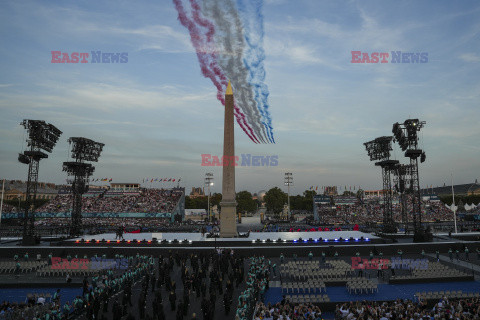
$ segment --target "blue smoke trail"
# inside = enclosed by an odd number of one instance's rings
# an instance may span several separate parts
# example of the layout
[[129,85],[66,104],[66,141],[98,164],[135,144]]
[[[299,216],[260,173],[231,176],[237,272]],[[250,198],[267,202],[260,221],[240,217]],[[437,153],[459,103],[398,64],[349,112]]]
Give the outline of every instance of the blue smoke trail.
[[244,53],[244,63],[249,72],[249,81],[254,89],[255,100],[258,108],[263,119],[262,123],[267,130],[267,134],[270,141],[274,144],[272,121],[269,110],[268,98],[269,94],[268,86],[264,83],[266,74],[264,66],[265,54],[263,47],[264,30],[262,9],[263,5],[263,0],[237,0],[238,9],[244,25],[244,36],[247,46]]

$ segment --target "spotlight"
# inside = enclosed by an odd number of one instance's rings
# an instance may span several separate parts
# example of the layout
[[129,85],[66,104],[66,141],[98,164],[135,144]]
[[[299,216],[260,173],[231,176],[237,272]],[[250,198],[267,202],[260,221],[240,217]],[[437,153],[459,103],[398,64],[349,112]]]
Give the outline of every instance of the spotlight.
[[120,240],[115,241],[118,243],[120,243]]
[[283,241],[284,243],[288,241],[286,240],[285,238]]
[[74,241],[77,243],[78,243],[81,241],[79,240]]
[[369,238],[366,238],[365,241],[369,241]]
[[194,242],[191,240],[189,240],[189,244],[192,244]]
[[274,239],[274,240],[271,241],[274,243],[276,243],[278,241]]
[[88,243],[91,241],[89,240],[84,241],[87,243]]
[[292,241],[295,243],[297,243],[297,240],[295,239]]
[[345,241],[346,242],[348,242],[350,240],[346,238]]
[[100,240],[96,240],[96,243],[100,243]]
[[150,244],[152,243],[152,240],[149,240],[147,241],[149,245]]
[[256,241],[257,240],[252,240],[252,243],[255,243]]
[[111,241],[112,240],[107,240],[107,243],[110,243]]
[[137,243],[141,243],[142,241],[141,240],[137,240]]
[[265,243],[266,242],[265,238],[263,241],[262,239],[262,243]]
[[314,239],[314,242],[317,243],[318,241],[318,239]]
[[131,243],[131,240],[127,240],[127,243]]
[[168,240],[169,245],[171,242],[172,244],[172,240]]
[[355,238],[355,241],[359,241],[359,239],[357,238]]
[[324,242],[328,242],[328,239],[325,239]]
[[333,240],[336,242],[338,242],[338,239],[336,238]]

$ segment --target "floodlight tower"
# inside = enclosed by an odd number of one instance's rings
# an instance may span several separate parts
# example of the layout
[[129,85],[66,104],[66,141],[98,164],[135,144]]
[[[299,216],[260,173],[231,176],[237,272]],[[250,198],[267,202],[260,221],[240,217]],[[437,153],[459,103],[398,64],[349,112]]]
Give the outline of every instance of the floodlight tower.
[[284,182],[285,186],[287,186],[287,198],[288,208],[287,219],[290,219],[291,215],[290,206],[290,185],[293,185],[293,175],[291,172],[287,172],[285,173]]
[[71,152],[71,157],[76,161],[66,162],[63,163],[63,171],[67,172],[67,174],[74,177],[71,188],[73,196],[72,216],[72,220],[70,232],[70,236],[77,236],[81,234],[82,220],[81,210],[82,206],[82,194],[88,191],[89,177],[94,173],[95,168],[91,163],[87,163],[84,161],[93,162],[97,162],[103,149],[104,144],[86,138],[76,137],[72,137],[67,140],[72,147]]
[[408,232],[408,225],[407,204],[407,198],[406,193],[408,188],[407,188],[406,184],[410,181],[408,177],[410,172],[410,165],[398,164],[393,171],[395,176],[394,181],[396,190],[400,195],[401,212],[402,222],[405,227],[405,234],[409,233]]
[[210,187],[214,184],[213,182],[214,178],[213,177],[213,173],[206,173],[205,175],[204,186],[205,184],[208,188],[208,196],[207,201],[208,203],[207,208],[208,212],[207,213],[208,221],[211,221],[210,206],[210,198],[211,194],[210,191]]
[[375,166],[380,166],[382,169],[383,193],[384,202],[383,223],[383,233],[392,233],[396,232],[396,228],[393,216],[392,194],[391,173],[399,162],[396,160],[390,160],[390,152],[392,150],[392,143],[393,137],[389,136],[384,136],[375,139],[364,144],[371,161],[379,161],[375,163]]
[[418,144],[419,140],[418,136],[418,132],[422,129],[426,122],[418,119],[407,119],[403,124],[395,123],[392,129],[396,140],[399,144],[406,157],[410,159],[410,167],[408,168],[410,181],[410,185],[409,192],[412,196],[413,216],[414,238],[414,242],[428,241],[428,237],[422,226],[421,213],[421,201],[420,186],[418,170],[418,159],[419,157],[422,164],[426,159],[425,152],[418,148]]
[[23,218],[23,234],[22,245],[35,245],[35,232],[34,227],[35,215],[34,211],[35,207],[38,182],[39,161],[49,157],[44,151],[51,153],[59,138],[62,132],[53,125],[40,120],[25,120],[20,124],[27,130],[28,136],[26,142],[30,149],[18,155],[18,161],[29,165],[27,182],[25,212]]

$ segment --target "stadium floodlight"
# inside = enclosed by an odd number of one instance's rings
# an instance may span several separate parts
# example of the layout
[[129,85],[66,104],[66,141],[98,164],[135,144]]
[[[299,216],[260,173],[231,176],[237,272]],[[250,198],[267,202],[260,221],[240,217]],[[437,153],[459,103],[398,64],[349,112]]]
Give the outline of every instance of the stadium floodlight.
[[290,172],[286,172],[284,178],[284,183],[286,187],[287,185],[287,204],[288,206],[287,219],[290,219],[291,214],[290,211],[290,186],[293,185],[293,174]]
[[74,177],[71,188],[73,196],[72,217],[72,221],[70,231],[70,236],[76,236],[81,233],[82,219],[81,211],[82,203],[82,194],[86,193],[88,190],[89,179],[95,171],[95,167],[90,163],[84,161],[97,162],[105,144],[81,137],[72,137],[67,140],[71,146],[71,157],[76,161],[64,162],[63,165],[63,171],[67,173],[67,175]]
[[418,133],[424,126],[427,123],[418,119],[407,119],[401,124],[397,123],[393,124],[392,132],[394,133],[397,141],[404,152],[406,157],[410,159],[410,165],[406,169],[406,174],[409,178],[410,182],[410,186],[407,191],[407,192],[412,194],[413,216],[414,238],[415,242],[427,241],[430,237],[423,228],[421,222],[421,199],[419,178],[418,169],[418,157],[421,163],[425,162],[426,158],[426,155],[424,151],[418,148],[419,138]]
[[49,157],[45,152],[51,153],[59,138],[62,132],[53,125],[41,120],[31,120],[25,119],[21,124],[27,131],[28,137],[26,140],[29,149],[18,155],[18,162],[29,165],[27,183],[25,212],[23,218],[23,234],[22,245],[31,245],[35,244],[35,239],[34,220],[35,222],[34,210],[36,202],[36,198],[38,182],[39,161]]
[[390,151],[393,151],[392,145],[393,137],[389,136],[384,136],[375,139],[371,141],[364,143],[366,149],[371,161],[384,160],[389,159],[390,155]]
[[374,165],[382,167],[382,175],[384,204],[383,209],[383,231],[386,233],[390,233],[397,232],[393,218],[392,189],[391,178],[391,173],[398,164],[398,160],[390,160],[390,151],[394,150],[392,149],[393,136],[383,136],[367,142],[364,145],[371,161],[377,161]]
[[210,187],[214,185],[213,180],[214,180],[213,173],[209,173],[209,172],[205,174],[204,186],[205,184],[208,188],[207,204],[207,208],[208,212],[207,213],[208,221],[211,221],[210,199],[211,194],[210,189]]

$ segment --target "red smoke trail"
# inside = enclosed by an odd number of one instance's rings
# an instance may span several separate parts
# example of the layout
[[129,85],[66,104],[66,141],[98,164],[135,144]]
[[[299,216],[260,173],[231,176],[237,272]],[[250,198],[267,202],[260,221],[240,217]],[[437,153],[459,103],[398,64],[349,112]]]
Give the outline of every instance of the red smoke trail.
[[[203,75],[211,80],[217,89],[217,98],[224,106],[225,102],[223,96],[223,92],[227,85],[227,79],[216,63],[216,56],[212,53],[207,53],[203,51],[209,47],[202,41],[202,37],[194,22],[187,17],[185,10],[182,4],[181,0],[173,0],[175,6],[178,13],[178,18],[182,25],[186,27],[189,31],[192,43],[195,48],[198,59],[200,63],[201,70]],[[252,129],[246,121],[245,116],[238,107],[234,104],[234,113],[241,128],[254,143],[259,143]],[[196,21],[201,25],[203,25],[208,28],[207,39],[213,39],[214,28],[212,24],[208,21],[200,18],[199,13],[199,6],[195,2],[195,6],[191,0],[194,14],[200,20]],[[217,80],[217,76],[221,79],[222,84]]]

